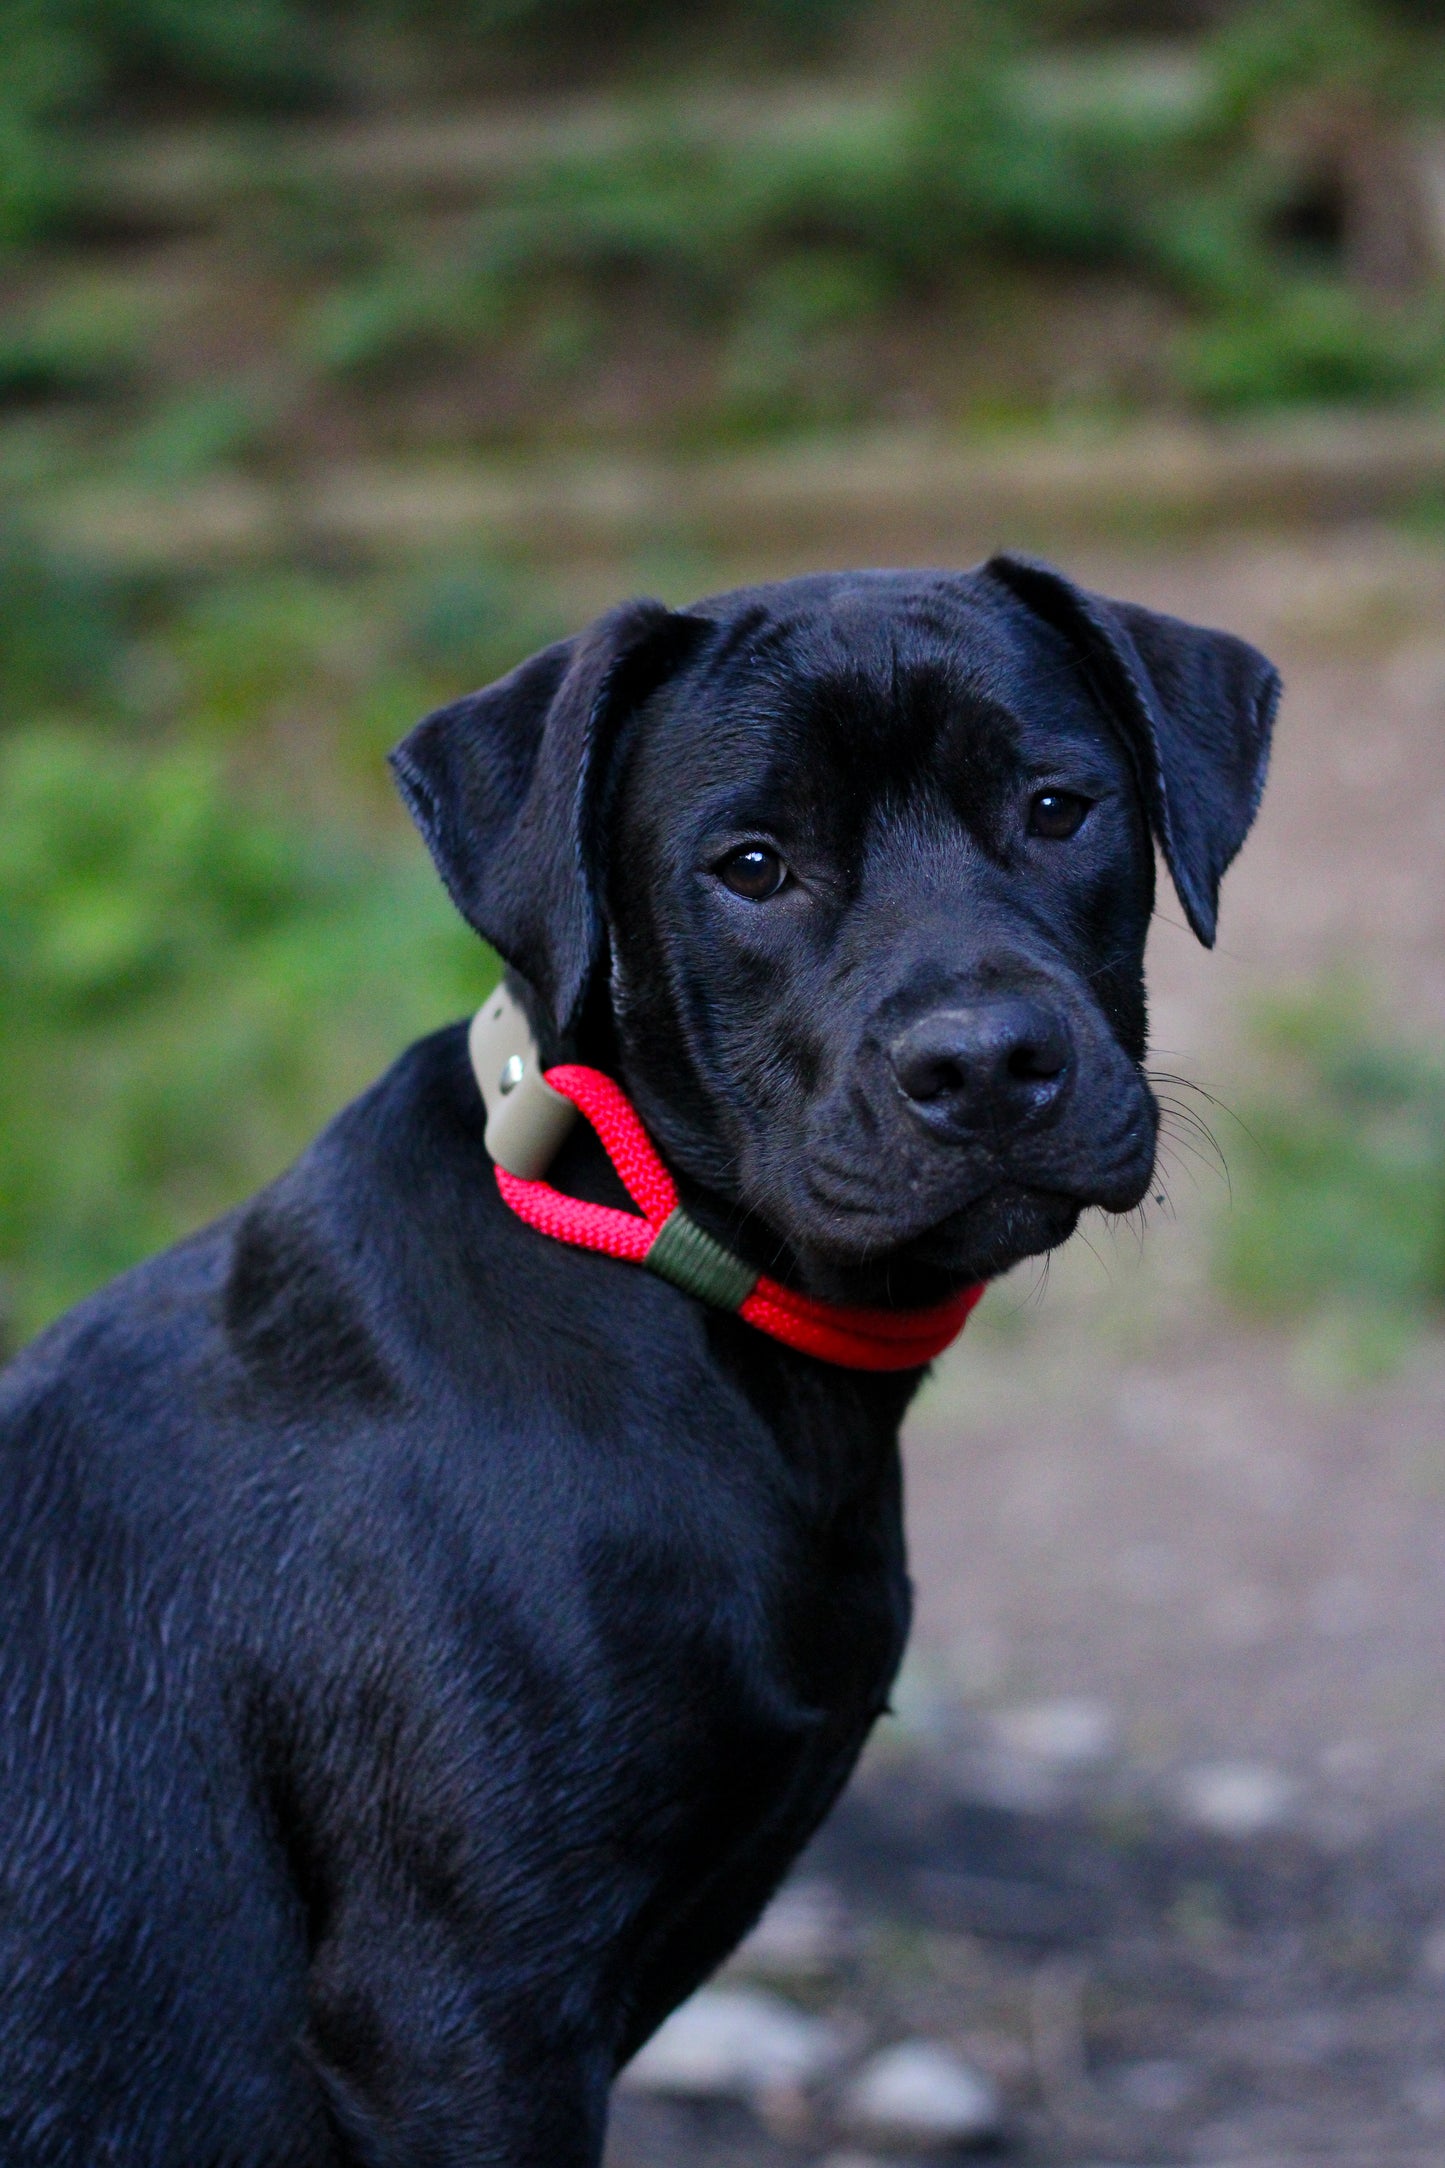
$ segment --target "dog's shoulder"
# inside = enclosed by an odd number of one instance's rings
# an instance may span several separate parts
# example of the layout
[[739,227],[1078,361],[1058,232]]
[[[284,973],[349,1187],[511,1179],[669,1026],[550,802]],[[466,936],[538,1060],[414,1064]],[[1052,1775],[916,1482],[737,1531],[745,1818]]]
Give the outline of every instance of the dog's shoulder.
[[484,1142],[484,1113],[467,1058],[465,1028],[457,1024],[412,1045],[375,1084],[342,1111],[284,1174],[221,1220],[119,1277],[49,1328],[0,1375],[0,1458],[73,1457],[93,1483],[109,1468],[120,1486],[207,1480],[207,1465],[225,1456],[228,1485],[240,1471],[320,1440],[371,1460],[402,1456],[417,1470],[465,1438],[471,1459],[503,1441],[514,1460],[527,1440],[549,1456],[607,1446],[626,1457],[667,1436],[674,1452],[697,1434],[687,1409],[754,1420],[741,1392],[721,1379],[703,1312],[637,1268],[570,1250],[528,1229],[502,1204]]

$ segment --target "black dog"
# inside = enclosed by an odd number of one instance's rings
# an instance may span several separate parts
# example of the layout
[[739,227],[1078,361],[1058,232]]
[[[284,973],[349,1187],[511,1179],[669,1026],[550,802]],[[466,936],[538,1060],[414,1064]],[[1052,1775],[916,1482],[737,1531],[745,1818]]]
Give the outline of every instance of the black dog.
[[[0,2152],[5,2168],[582,2167],[598,2160],[613,2073],[742,1934],[836,1795],[886,1698],[908,1627],[895,1433],[919,1373],[873,1377],[801,1356],[636,1268],[549,1242],[504,1208],[482,1145],[483,1112],[459,1027],[418,1044],[259,1199],[87,1302],[28,1349],[0,1383]],[[1260,793],[1278,680],[1244,644],[1086,594],[1047,568],[1002,558],[977,572],[831,575],[716,597],[683,614],[631,604],[420,725],[395,757],[402,788],[459,908],[516,972],[550,1057],[568,1045],[630,1092],[695,1218],[747,1260],[823,1299],[921,1305],[1065,1239],[1085,1207],[1133,1208],[1151,1180],[1157,1117],[1146,1082],[1142,952],[1153,899],[1152,829],[1201,940]],[[550,1177],[575,1195],[622,1201],[609,1164],[579,1125]]]

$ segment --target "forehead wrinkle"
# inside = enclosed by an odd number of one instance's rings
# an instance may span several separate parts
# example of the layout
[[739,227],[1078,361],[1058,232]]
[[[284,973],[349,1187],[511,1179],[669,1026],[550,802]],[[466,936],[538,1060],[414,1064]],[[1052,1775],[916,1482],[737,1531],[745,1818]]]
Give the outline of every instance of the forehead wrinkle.
[[797,619],[792,617],[770,618],[762,610],[748,613],[739,623],[735,636],[726,640],[714,660],[719,668],[755,673],[765,684],[784,682],[789,667],[788,656],[799,630]]
[[737,683],[701,739],[686,731],[670,733],[660,766],[667,797],[684,791],[697,806],[704,795],[711,814],[722,813],[732,792],[738,815],[813,831],[818,841],[846,844],[838,824],[856,832],[882,793],[898,805],[913,792],[932,790],[954,803],[948,816],[956,823],[970,812],[985,816],[987,792],[980,789],[991,750],[997,760],[1001,732],[1006,732],[1008,753],[1016,759],[1017,724],[950,656],[904,659],[888,641],[886,681],[854,653],[833,654],[830,668],[811,670],[806,679],[772,669],[749,674],[750,682]]
[[[915,764],[919,774],[947,744],[971,767],[1005,733],[1015,757],[1032,712],[1045,706],[1050,724],[1098,729],[1102,719],[1067,645],[1057,636],[1023,646],[978,612],[936,589],[906,599],[859,592],[828,611],[802,610],[776,614],[754,606],[721,623],[700,669],[676,688],[679,698],[653,744],[661,766],[681,783],[695,778],[698,759],[719,783],[733,779],[772,791],[801,784],[816,807],[820,791],[843,779],[855,796],[859,776],[826,773],[861,758],[871,764],[862,781],[876,786],[904,779]],[[684,727],[710,686],[712,714],[702,732]],[[974,799],[980,776],[967,776],[968,798]]]
[[988,691],[954,654],[907,654],[896,639],[886,636],[869,656],[845,650],[835,654],[823,668],[814,667],[803,681],[783,687],[785,711],[794,729],[806,733],[808,752],[818,745],[817,723],[821,716],[831,725],[822,741],[851,755],[904,755],[922,762],[955,723],[988,699]]

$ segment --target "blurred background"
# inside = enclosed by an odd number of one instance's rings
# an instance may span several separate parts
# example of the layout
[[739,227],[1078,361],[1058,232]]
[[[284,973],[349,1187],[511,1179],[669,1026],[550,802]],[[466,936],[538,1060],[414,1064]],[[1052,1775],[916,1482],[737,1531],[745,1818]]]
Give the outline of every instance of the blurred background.
[[1288,678],[1275,776],[1206,958],[1163,890],[1152,950],[1155,1062],[1168,1119],[1159,1202],[999,1287],[920,1402],[906,1441],[919,1622],[895,1710],[836,1820],[758,1940],[618,2100],[615,2165],[882,2161],[1002,2137],[1022,2162],[1439,2163],[1445,2146],[1445,21],[1421,0],[249,0],[2,0],[0,123],[0,1345],[11,1351],[77,1296],[263,1182],[407,1040],[473,1004],[495,968],[453,917],[390,792],[382,755],[413,719],[630,591],[678,602],[731,581],[856,562],[971,562],[998,544],[1041,549],[1096,585],[1253,637]]

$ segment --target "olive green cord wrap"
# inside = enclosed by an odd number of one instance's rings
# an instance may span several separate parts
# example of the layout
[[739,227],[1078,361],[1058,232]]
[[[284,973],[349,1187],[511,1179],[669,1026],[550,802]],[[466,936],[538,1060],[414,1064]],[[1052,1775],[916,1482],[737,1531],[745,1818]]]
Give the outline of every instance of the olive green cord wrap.
[[664,1220],[642,1260],[646,1268],[685,1292],[713,1306],[736,1312],[753,1292],[760,1275],[716,1241],[677,1207]]

